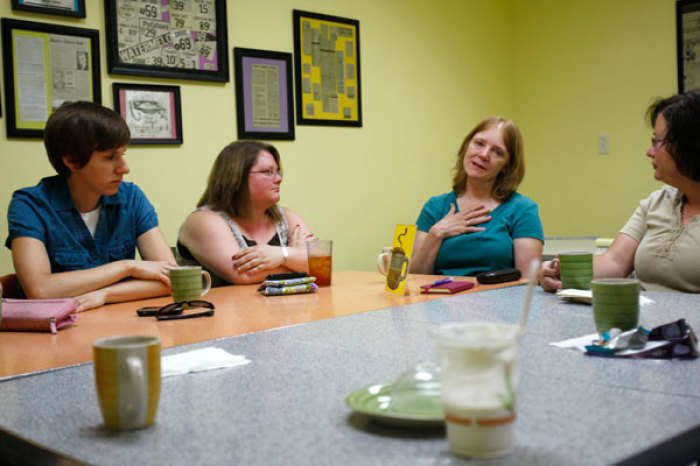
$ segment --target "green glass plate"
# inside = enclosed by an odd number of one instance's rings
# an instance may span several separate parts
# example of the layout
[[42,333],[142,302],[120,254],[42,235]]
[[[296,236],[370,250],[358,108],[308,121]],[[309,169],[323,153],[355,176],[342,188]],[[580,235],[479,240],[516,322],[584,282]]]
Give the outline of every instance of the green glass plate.
[[[394,409],[390,409],[391,404],[392,384],[373,384],[354,391],[346,397],[345,401],[348,406],[355,411],[368,416],[378,421],[393,425],[405,427],[439,427],[444,425],[444,415],[441,409],[437,409],[431,413],[420,415]],[[410,411],[410,405],[404,408]]]

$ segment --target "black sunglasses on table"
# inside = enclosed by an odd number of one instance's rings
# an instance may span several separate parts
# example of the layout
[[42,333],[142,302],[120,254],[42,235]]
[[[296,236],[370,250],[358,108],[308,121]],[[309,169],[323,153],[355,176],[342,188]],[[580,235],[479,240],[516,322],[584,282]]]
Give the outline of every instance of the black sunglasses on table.
[[[139,317],[151,317],[155,316],[157,320],[171,320],[213,316],[215,307],[212,303],[202,300],[195,300],[191,301],[173,302],[161,307],[155,307],[151,306],[141,308],[136,311]],[[184,314],[185,306],[189,308],[202,308],[207,309],[206,311]]]
[[665,340],[669,343],[657,348],[659,354],[667,355],[684,359],[693,359],[698,357],[698,340],[693,330],[685,319],[680,319],[674,322],[656,327],[650,331],[648,339],[651,341]]

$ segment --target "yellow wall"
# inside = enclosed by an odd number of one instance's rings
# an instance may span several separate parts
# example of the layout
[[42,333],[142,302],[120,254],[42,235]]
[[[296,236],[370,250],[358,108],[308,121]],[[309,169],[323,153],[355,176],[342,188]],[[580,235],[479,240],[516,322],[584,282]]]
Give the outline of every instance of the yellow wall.
[[[674,0],[592,0],[573,2],[558,0],[337,0],[331,3],[317,0],[228,0],[229,50],[235,46],[292,52],[292,8],[352,18],[360,20],[363,128],[298,126],[296,141],[278,142],[285,170],[281,203],[301,213],[319,237],[335,239],[335,269],[373,269],[377,252],[391,241],[395,223],[413,223],[427,197],[449,190],[454,154],[465,132],[483,117],[497,113],[517,119],[526,140],[527,175],[521,191],[539,201],[546,235],[612,235],[630,214],[637,201],[656,186],[643,155],[650,133],[642,118],[651,96],[672,94],[675,89]],[[133,146],[127,153],[132,172],[127,178],[141,186],[157,209],[165,235],[173,245],[180,223],[197,202],[213,159],[224,145],[237,137],[233,81],[223,84],[107,75],[103,33],[101,36],[103,104],[111,106],[111,82],[177,83],[181,86],[185,143],[179,147]],[[4,121],[0,121],[0,231],[4,243],[7,228],[5,210],[14,189],[35,184],[40,177],[52,174],[40,140],[6,138]],[[104,30],[103,2],[88,1],[88,18],[81,20],[14,12],[7,2],[0,3],[1,16]],[[596,155],[596,138],[598,133],[611,133],[611,156]],[[0,250],[0,273],[12,270],[9,250]]]
[[[630,215],[641,199],[661,185],[653,180],[651,164],[645,154],[650,142],[651,129],[644,119],[646,109],[655,97],[672,95],[676,91],[675,0],[597,0],[575,1],[549,0],[524,0],[515,2],[515,45],[514,55],[515,115],[524,133],[528,166],[522,190],[538,201],[546,235],[559,236],[614,236]],[[611,155],[598,155],[597,138],[599,134],[610,134]]]
[[[352,18],[360,20],[363,128],[297,126],[295,141],[275,143],[281,152],[286,177],[282,186],[282,204],[300,212],[318,236],[335,239],[335,269],[372,269],[382,246],[390,244],[396,223],[413,223],[427,196],[448,190],[452,157],[468,127],[488,113],[507,113],[513,100],[510,86],[511,64],[510,2],[506,0],[442,1],[436,7],[432,2],[396,0],[341,0],[335,2],[275,0],[258,1],[228,0],[229,46],[293,52],[292,15],[293,8]],[[174,244],[180,223],[194,207],[204,187],[209,168],[221,148],[237,137],[233,80],[225,84],[180,81],[185,143],[179,148],[132,146],[126,154],[132,171],[127,178],[141,186],[155,206],[168,241]],[[4,121],[0,130],[0,228],[3,243],[7,233],[6,208],[14,189],[34,184],[51,171],[40,140],[6,139]],[[104,29],[103,3],[89,1],[86,20],[62,20],[52,16],[14,13],[7,2],[0,3],[1,16]],[[104,38],[101,34],[103,104],[111,107],[111,82],[174,83],[170,79],[144,79],[106,74]],[[4,247],[0,253],[0,272],[11,271],[10,253]],[[485,36],[493,37],[486,46],[483,40]]]

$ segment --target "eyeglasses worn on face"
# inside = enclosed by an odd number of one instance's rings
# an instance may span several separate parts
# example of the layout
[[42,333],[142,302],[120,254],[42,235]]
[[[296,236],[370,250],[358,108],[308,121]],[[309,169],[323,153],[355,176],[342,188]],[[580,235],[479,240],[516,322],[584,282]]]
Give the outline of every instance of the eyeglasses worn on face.
[[652,135],[651,139],[651,143],[653,147],[658,149],[659,148],[666,143],[665,138],[660,138],[653,135]]
[[[137,310],[137,314],[141,317],[148,316],[155,316],[157,320],[171,320],[213,316],[215,307],[212,303],[202,300],[195,300],[191,301],[186,301],[170,303],[161,307],[144,307]],[[197,308],[203,308],[208,309],[205,311],[186,314],[182,314],[186,306]]]
[[278,169],[272,170],[274,169],[269,169],[267,170],[261,170],[251,171],[248,173],[255,174],[261,174],[268,177],[273,178],[276,176],[282,177],[282,172]]

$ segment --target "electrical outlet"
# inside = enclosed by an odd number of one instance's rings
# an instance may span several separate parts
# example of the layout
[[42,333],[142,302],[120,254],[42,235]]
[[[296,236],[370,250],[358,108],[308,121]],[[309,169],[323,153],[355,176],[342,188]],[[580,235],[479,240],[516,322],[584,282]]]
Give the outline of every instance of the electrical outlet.
[[603,134],[598,136],[598,154],[602,155],[606,155],[610,153],[610,135],[608,134]]

